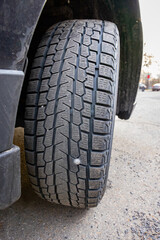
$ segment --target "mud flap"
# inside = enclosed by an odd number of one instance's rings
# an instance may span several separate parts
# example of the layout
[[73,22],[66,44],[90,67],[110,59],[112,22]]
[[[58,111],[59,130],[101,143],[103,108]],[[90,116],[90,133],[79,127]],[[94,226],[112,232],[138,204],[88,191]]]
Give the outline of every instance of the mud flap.
[[0,209],[4,209],[12,204],[19,199],[19,198],[21,194],[21,183],[20,164],[20,151],[19,147],[15,146],[14,145],[11,149],[4,152],[0,153]]

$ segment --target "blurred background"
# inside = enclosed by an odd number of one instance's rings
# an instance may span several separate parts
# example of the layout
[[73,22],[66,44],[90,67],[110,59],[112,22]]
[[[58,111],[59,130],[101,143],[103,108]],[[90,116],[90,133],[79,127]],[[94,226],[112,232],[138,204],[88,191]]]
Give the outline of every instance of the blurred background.
[[158,90],[160,90],[160,30],[159,26],[160,22],[160,16],[159,12],[160,6],[160,0],[139,0],[140,4],[141,11],[141,15],[143,27],[144,44],[143,55],[143,61],[141,74],[140,83],[140,88],[144,86],[143,85],[144,83],[146,89],[150,89],[154,90],[153,85],[158,83],[159,87]]

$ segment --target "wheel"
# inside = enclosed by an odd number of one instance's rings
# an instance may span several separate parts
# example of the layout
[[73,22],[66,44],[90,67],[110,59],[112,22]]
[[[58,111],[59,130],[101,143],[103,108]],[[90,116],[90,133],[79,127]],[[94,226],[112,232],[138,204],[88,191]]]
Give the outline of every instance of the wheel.
[[101,199],[105,190],[108,173],[111,151],[116,104],[119,66],[119,35],[116,25],[112,23],[95,20],[73,20],[59,23],[51,27],[43,37],[37,49],[32,66],[30,77],[28,82],[25,113],[25,148],[27,165],[31,183],[36,193],[45,199],[51,202],[65,205],[84,208],[95,207]]

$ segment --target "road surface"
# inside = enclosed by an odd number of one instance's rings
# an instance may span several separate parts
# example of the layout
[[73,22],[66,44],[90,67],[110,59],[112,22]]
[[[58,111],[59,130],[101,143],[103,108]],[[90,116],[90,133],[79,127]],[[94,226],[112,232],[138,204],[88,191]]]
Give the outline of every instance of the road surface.
[[116,118],[112,155],[107,191],[98,207],[88,210],[70,208],[57,205],[53,205],[46,202],[35,195],[30,186],[28,179],[24,162],[23,129],[16,129],[14,143],[20,146],[22,159],[22,195],[18,202],[0,213],[0,239],[5,240],[67,240],[92,240],[96,239],[101,240],[113,240],[120,239],[124,240],[153,239],[160,239],[160,92],[153,92],[149,91],[141,92],[139,90],[137,100],[138,103],[131,118],[127,121],[123,121]]

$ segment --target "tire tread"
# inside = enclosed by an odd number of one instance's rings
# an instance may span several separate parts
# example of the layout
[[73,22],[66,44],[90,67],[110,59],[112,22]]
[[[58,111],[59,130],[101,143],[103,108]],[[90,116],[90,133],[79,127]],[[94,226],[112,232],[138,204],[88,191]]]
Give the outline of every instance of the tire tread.
[[[112,23],[95,20],[74,20],[72,21],[66,21],[55,25],[48,30],[38,46],[31,72],[28,84],[25,117],[25,138],[26,158],[30,180],[36,193],[48,201],[65,205],[83,208],[86,207],[96,207],[104,194],[109,165],[115,108],[116,89],[117,87],[116,76],[118,57],[118,45],[119,37],[116,25]],[[74,163],[74,159],[80,159],[80,166]]]

